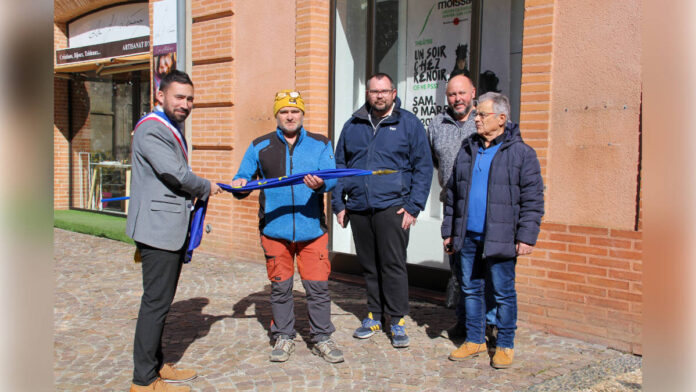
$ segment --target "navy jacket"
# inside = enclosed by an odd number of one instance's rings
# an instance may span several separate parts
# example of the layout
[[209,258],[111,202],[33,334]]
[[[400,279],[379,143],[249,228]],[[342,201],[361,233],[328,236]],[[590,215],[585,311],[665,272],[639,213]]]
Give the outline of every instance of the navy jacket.
[[425,130],[420,120],[413,114],[400,108],[400,102],[397,97],[392,114],[383,120],[375,130],[370,122],[368,115],[370,108],[367,103],[353,114],[343,127],[336,149],[336,167],[372,170],[387,169],[398,170],[395,174],[349,177],[339,179],[332,194],[332,209],[336,213],[345,210],[363,211],[374,208],[383,209],[394,206],[401,206],[415,217],[425,206],[431,186],[433,169],[431,154]]
[[[325,180],[324,186],[316,190],[312,190],[303,183],[297,185],[264,189],[259,198],[259,227],[261,232],[268,237],[295,242],[314,240],[327,232],[325,220],[323,193],[332,190],[336,180]],[[332,146],[329,140],[321,135],[308,132],[302,127],[293,147],[288,145],[280,129],[255,139],[248,148],[240,165],[239,170],[234,179],[243,178],[248,181],[259,178],[272,178],[321,169],[335,169],[335,164]],[[249,193],[233,193],[236,198],[245,198]]]
[[[483,256],[495,258],[514,258],[516,254],[515,246],[518,241],[535,246],[539,232],[541,220],[544,213],[543,186],[539,162],[534,149],[523,143],[517,124],[508,124],[500,149],[494,156],[489,173],[487,205],[484,239]],[[443,222],[441,228],[442,238],[452,237],[453,251],[459,251],[462,247],[467,225],[467,207],[473,167],[479,147],[479,136],[475,134],[464,141],[456,159],[452,175],[448,180]]]

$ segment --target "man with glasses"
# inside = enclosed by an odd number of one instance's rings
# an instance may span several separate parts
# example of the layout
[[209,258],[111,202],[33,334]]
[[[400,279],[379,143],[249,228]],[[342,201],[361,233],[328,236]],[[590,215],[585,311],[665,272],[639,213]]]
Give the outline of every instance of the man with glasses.
[[357,256],[363,269],[367,288],[367,316],[355,331],[353,336],[365,340],[381,330],[384,317],[389,315],[392,345],[397,348],[408,347],[409,339],[405,327],[405,317],[409,311],[406,261],[410,227],[415,224],[418,213],[424,209],[430,189],[433,167],[425,130],[421,122],[416,116],[402,108],[392,79],[384,73],[378,73],[368,78],[366,88],[366,102],[344,125],[336,149],[336,168],[352,168],[372,170],[393,169],[396,173],[386,175],[344,178],[339,180],[332,194],[332,207],[341,226],[345,227],[350,219]]
[[490,92],[480,96],[475,117],[477,133],[463,143],[456,159],[452,174],[447,184],[444,217],[441,230],[445,252],[459,256],[462,273],[462,293],[465,301],[466,321],[466,341],[449,355],[449,359],[456,361],[474,357],[486,351],[485,336],[485,313],[484,286],[490,284],[494,294],[498,332],[495,351],[490,364],[495,368],[511,367],[514,355],[514,340],[517,316],[517,302],[515,286],[515,266],[517,256],[530,254],[536,242],[544,210],[543,185],[538,158],[534,150],[523,142],[517,125],[509,122],[509,99],[502,94]]
[[[446,185],[452,172],[453,165],[462,143],[469,136],[476,133],[474,101],[476,90],[469,78],[461,73],[451,77],[447,84],[446,97],[448,105],[445,111],[435,116],[427,129],[428,138],[432,153],[433,163],[438,172],[438,180],[441,187],[440,200],[444,204],[446,193]],[[463,298],[460,293],[456,310],[457,322],[446,331],[450,339],[460,339],[466,336],[465,322],[466,318]],[[495,326],[495,312],[492,293],[488,284],[486,290],[486,308],[491,310],[487,312],[486,329],[486,335],[490,342],[494,340],[496,335]],[[459,262],[454,256],[450,255],[450,266],[453,276],[461,281]]]
[[[330,299],[328,287],[330,268],[327,245],[328,238],[324,205],[324,194],[333,188],[336,180],[325,180],[313,175],[306,175],[303,184],[262,190],[259,199],[259,223],[261,234],[261,244],[265,254],[267,272],[271,285],[271,303],[273,319],[270,328],[275,343],[269,358],[271,362],[286,362],[294,351],[296,338],[293,293],[294,261],[297,257],[297,265],[306,293],[313,353],[332,363],[344,362],[343,353],[330,337],[335,330],[330,318]],[[244,186],[248,181],[259,178],[276,178],[309,171],[336,168],[331,143],[325,136],[308,132],[303,128],[304,102],[298,91],[283,90],[276,94],[273,109],[277,124],[276,130],[254,140],[248,148],[232,183],[234,187]],[[250,193],[234,193],[235,197],[243,199]]]

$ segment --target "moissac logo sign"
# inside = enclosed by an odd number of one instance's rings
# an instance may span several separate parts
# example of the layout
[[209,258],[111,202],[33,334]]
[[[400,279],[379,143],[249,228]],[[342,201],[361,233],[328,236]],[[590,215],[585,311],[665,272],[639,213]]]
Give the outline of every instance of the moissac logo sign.
[[[473,0],[447,0],[445,1],[440,1],[433,5],[430,9],[428,13],[421,29],[418,35],[420,38],[420,36],[426,28],[431,15],[436,6],[438,10],[445,10],[451,8],[463,6],[467,6],[471,5]],[[443,22],[446,24],[451,23],[457,26],[461,20],[457,17],[456,17],[450,21]]]

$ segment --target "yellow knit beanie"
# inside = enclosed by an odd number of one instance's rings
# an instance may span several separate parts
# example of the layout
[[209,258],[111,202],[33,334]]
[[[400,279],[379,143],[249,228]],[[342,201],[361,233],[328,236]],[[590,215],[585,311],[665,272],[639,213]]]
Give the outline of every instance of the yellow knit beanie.
[[305,110],[304,102],[299,92],[291,90],[282,90],[275,95],[274,109],[274,117],[282,107],[295,107],[300,109],[304,114]]

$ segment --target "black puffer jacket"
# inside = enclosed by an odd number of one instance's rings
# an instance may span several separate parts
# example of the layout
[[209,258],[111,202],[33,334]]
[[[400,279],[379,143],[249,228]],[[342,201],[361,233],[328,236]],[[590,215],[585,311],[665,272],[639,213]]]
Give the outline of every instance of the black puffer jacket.
[[[508,124],[500,149],[494,156],[489,173],[485,235],[483,253],[484,257],[501,258],[512,258],[516,256],[515,245],[518,241],[535,246],[539,232],[541,219],[544,213],[543,186],[539,162],[534,149],[523,143],[517,124]],[[473,167],[479,147],[479,137],[475,134],[464,141],[456,159],[452,174],[448,182],[441,234],[443,238],[452,237],[453,251],[459,251],[462,247],[467,225],[467,216],[470,187]]]

